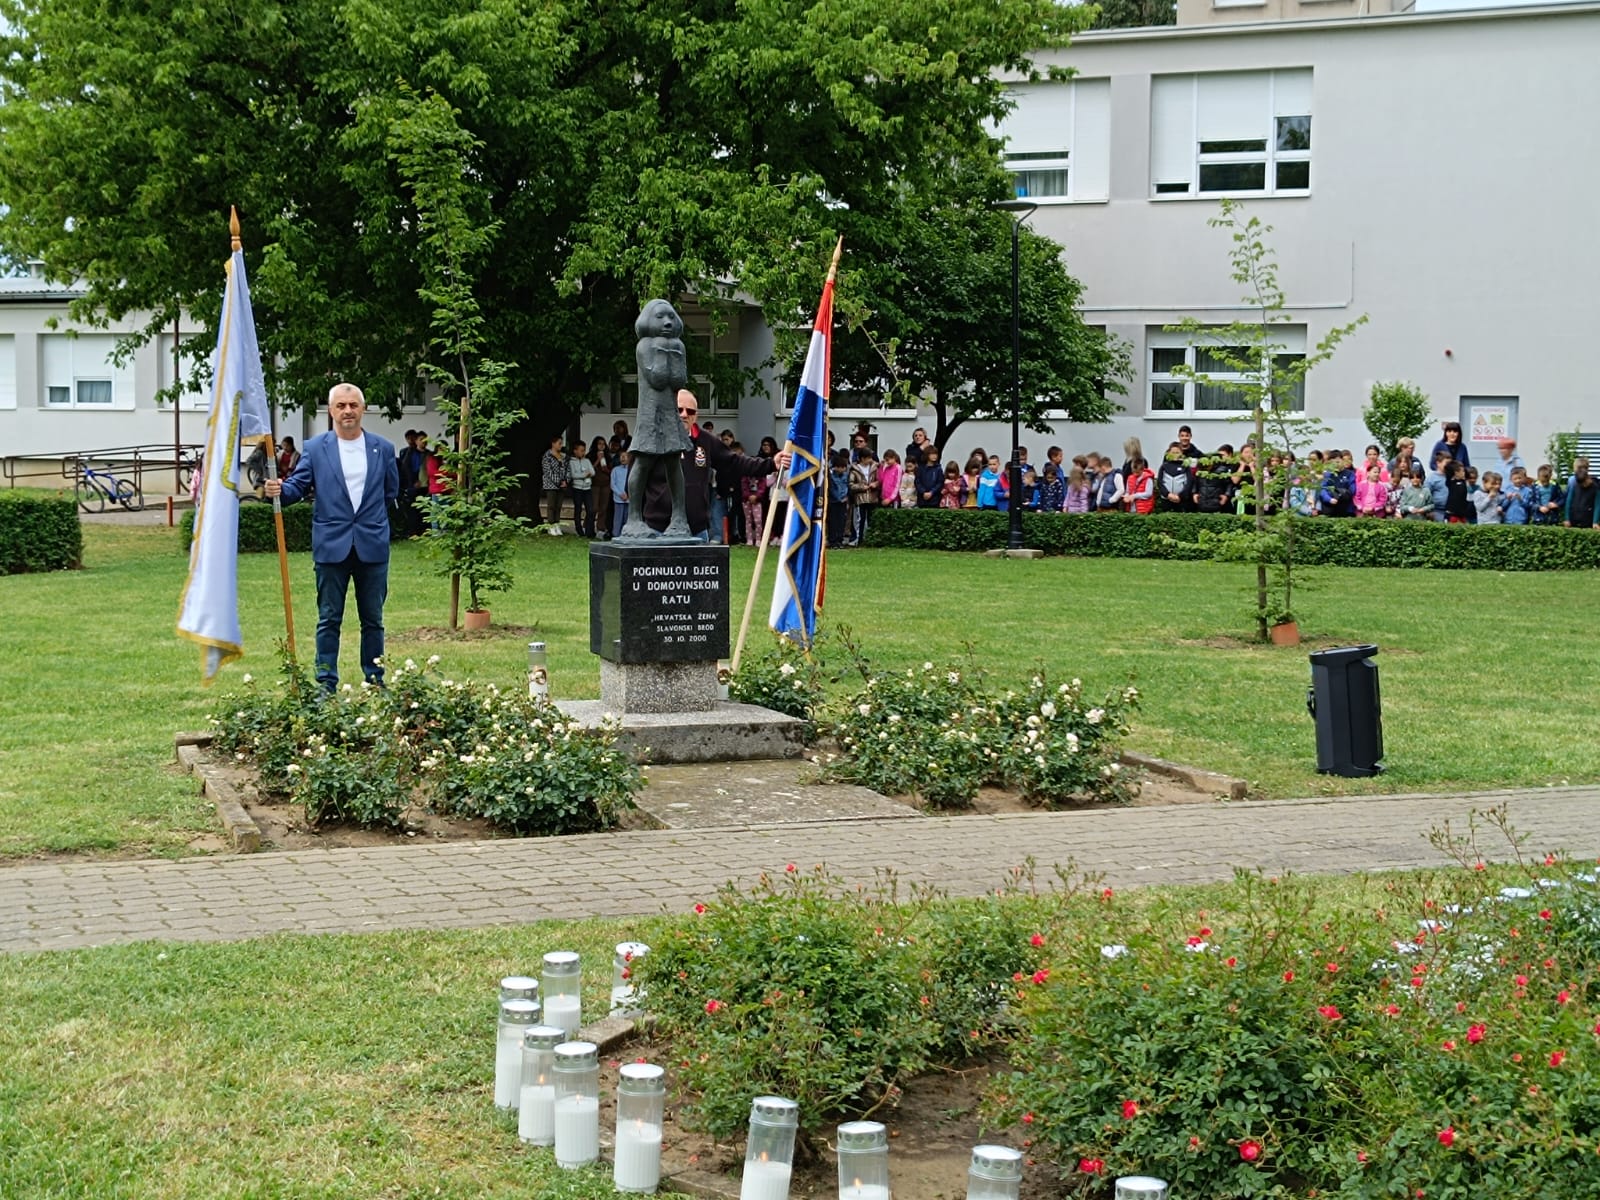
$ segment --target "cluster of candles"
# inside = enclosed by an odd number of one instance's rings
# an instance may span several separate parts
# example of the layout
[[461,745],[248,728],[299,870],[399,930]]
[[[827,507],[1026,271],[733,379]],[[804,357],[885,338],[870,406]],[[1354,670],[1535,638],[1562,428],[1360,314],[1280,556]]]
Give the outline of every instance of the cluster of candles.
[[[570,950],[544,954],[541,978],[512,976],[501,979],[494,1090],[496,1107],[517,1113],[519,1138],[532,1145],[552,1147],[559,1167],[574,1169],[591,1164],[599,1158],[599,1061],[597,1044],[577,1039],[581,1024],[581,956]],[[613,1182],[620,1192],[653,1194],[659,1185],[665,1088],[663,1067],[646,1063],[623,1065],[618,1090]],[[632,964],[649,949],[644,944],[628,942],[617,945],[614,965],[611,1012],[619,1016],[636,1015],[639,995],[632,981]]]
[[[576,1040],[581,1025],[580,956],[570,950],[544,954],[541,979],[515,975],[501,980],[495,1076],[495,1106],[517,1113],[519,1138],[531,1145],[553,1147],[558,1166],[575,1170],[599,1159],[599,1061],[596,1043]],[[665,1099],[664,1069],[657,1065],[635,1061],[619,1068],[613,1178],[618,1192],[651,1194],[659,1188]],[[739,1200],[788,1200],[800,1106],[793,1100],[765,1095],[752,1103]],[[837,1127],[838,1200],[891,1200],[888,1166],[888,1131],[879,1121],[853,1121]],[[1018,1200],[1023,1172],[1023,1153],[1007,1146],[981,1145],[973,1148],[966,1200]],[[616,946],[611,995],[611,1015],[636,1016],[643,998],[632,982],[632,965],[649,947],[627,941]],[[1115,1200],[1166,1200],[1167,1184],[1149,1177],[1126,1177],[1116,1180]]]

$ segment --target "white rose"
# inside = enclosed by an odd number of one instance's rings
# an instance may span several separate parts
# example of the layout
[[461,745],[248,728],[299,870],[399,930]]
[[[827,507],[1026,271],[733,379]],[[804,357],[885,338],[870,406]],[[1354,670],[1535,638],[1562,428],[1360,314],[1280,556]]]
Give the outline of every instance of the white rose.
[[862,703],[857,706],[857,710],[860,715],[864,717],[869,716],[871,712],[871,705],[866,703]]
[[795,674],[795,668],[791,663],[783,662],[779,669],[780,674],[786,677]]
[[1117,944],[1103,945],[1101,948],[1101,953],[1103,957],[1109,960],[1113,960],[1124,956],[1129,953],[1128,949],[1125,945]]
[[1093,708],[1086,713],[1085,718],[1090,725],[1097,725],[1101,723],[1105,714],[1103,709],[1099,708]]
[[253,676],[249,673],[245,673],[242,678],[242,680],[245,684],[249,684],[253,682]]
[[1046,701],[1041,705],[1040,712],[1045,719],[1052,719],[1056,716],[1057,712],[1056,706],[1051,701]]

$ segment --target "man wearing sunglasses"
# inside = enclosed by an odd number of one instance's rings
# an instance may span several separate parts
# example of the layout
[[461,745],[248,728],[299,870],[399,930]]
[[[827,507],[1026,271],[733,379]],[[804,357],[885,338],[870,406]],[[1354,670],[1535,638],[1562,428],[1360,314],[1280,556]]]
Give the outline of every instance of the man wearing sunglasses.
[[[790,460],[789,454],[781,452],[775,457],[751,457],[733,450],[713,434],[698,425],[698,401],[692,390],[680,389],[676,398],[677,411],[691,444],[682,457],[686,512],[691,533],[701,541],[722,540],[720,529],[714,539],[710,525],[711,498],[713,470],[724,477],[761,477],[786,468]],[[651,480],[644,507],[645,522],[656,532],[665,530],[671,518],[671,495],[665,481],[659,475]]]

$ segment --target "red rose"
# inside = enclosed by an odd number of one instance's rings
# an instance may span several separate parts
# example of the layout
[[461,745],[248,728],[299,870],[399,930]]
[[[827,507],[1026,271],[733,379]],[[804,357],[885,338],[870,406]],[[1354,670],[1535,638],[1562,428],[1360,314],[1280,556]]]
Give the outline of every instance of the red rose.
[[1455,1138],[1455,1132],[1452,1127],[1447,1126],[1437,1134],[1438,1142],[1447,1148],[1453,1145]]
[[1549,1065],[1553,1068],[1560,1067],[1566,1056],[1566,1051],[1559,1050],[1552,1053],[1549,1058]]
[[1138,1103],[1134,1100],[1129,1099],[1122,1102],[1122,1112],[1124,1119],[1131,1120],[1135,1118],[1139,1115],[1139,1108]]
[[1467,1041],[1471,1044],[1476,1044],[1482,1041],[1486,1032],[1486,1026],[1482,1023],[1470,1025],[1467,1034]]
[[1239,1151],[1241,1159],[1247,1162],[1254,1162],[1258,1160],[1262,1152],[1262,1146],[1257,1142],[1250,1139],[1240,1144]]
[[1225,960],[1225,965],[1230,968],[1236,967],[1237,963],[1237,957],[1231,956]]
[[1046,943],[1043,935],[1039,933],[1035,933],[1030,939],[1030,944],[1035,947],[1041,947]]
[[696,903],[694,906],[694,912],[697,914],[704,914],[707,910],[706,905],[702,903]]
[[1326,1019],[1330,1021],[1337,1021],[1342,1019],[1342,1015],[1338,1009],[1332,1005],[1324,1005],[1317,1008],[1318,1013]]
[[724,1006],[721,1001],[714,999],[709,999],[705,1005],[705,1010],[707,1014],[714,1015]]
[[1282,977],[1284,982],[1291,983],[1294,981],[1295,975],[1292,970],[1286,970]]
[[1080,1172],[1092,1175],[1097,1175],[1103,1172],[1104,1168],[1104,1164],[1103,1160],[1096,1158],[1080,1158],[1079,1168]]

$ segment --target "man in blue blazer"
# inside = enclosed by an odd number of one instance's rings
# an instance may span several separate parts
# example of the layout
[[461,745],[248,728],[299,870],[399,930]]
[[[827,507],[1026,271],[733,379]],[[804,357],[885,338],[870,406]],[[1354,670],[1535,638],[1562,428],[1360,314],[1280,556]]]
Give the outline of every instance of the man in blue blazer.
[[398,471],[395,447],[387,440],[362,430],[365,402],[363,392],[353,384],[339,383],[330,390],[328,406],[333,429],[307,440],[299,463],[286,479],[266,481],[265,493],[292,504],[310,494],[316,496],[312,522],[312,545],[319,615],[315,639],[315,678],[330,692],[337,688],[340,632],[349,585],[353,580],[360,626],[360,665],[365,680],[382,686],[384,642],[383,607],[386,600],[390,539],[389,510],[398,497]]

